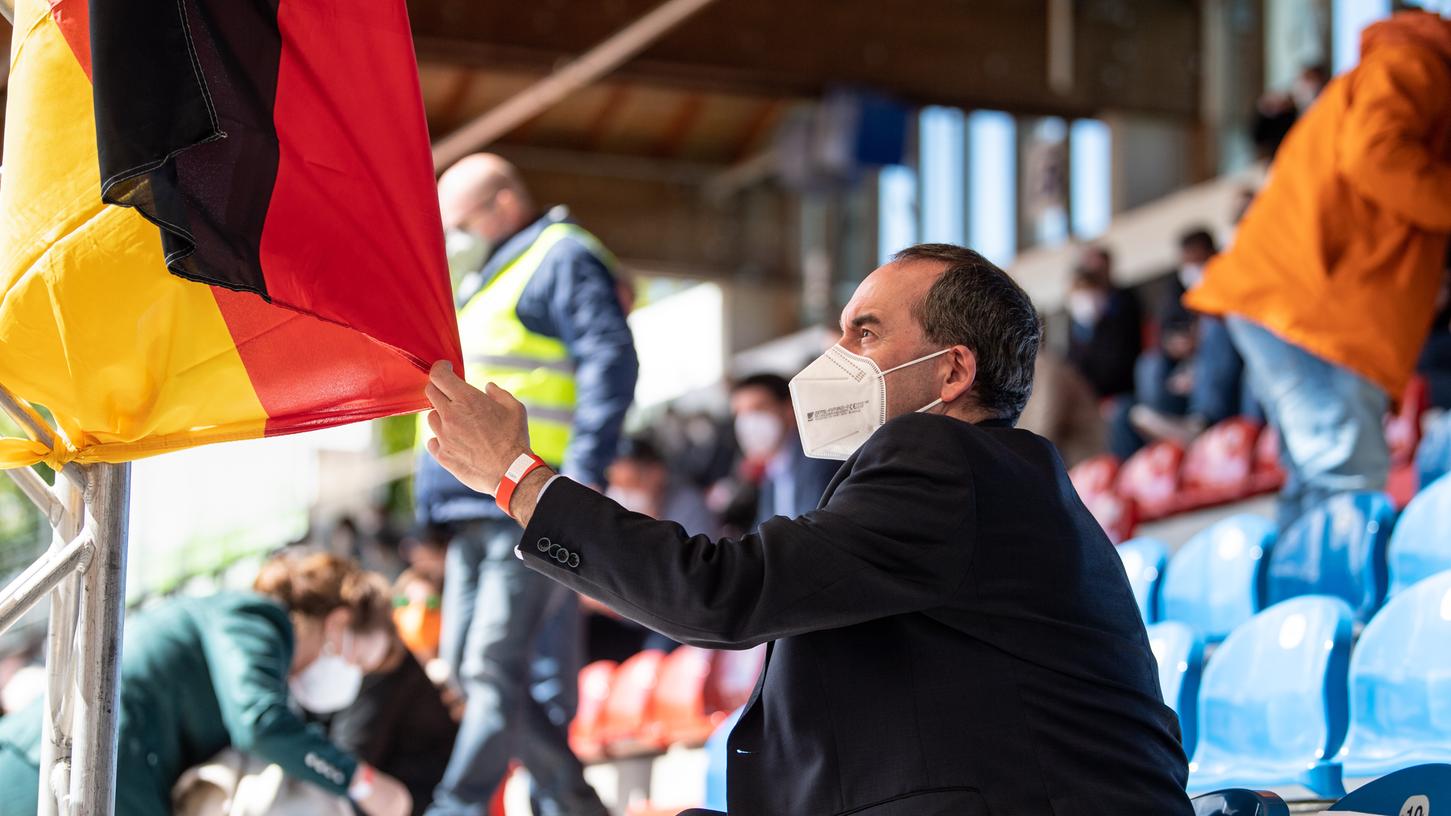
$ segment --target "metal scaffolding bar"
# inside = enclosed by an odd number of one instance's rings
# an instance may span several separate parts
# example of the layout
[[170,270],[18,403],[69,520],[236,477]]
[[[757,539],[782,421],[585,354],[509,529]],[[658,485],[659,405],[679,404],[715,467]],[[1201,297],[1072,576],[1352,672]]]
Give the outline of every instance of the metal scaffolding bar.
[[119,681],[123,623],[130,485],[130,464],[101,464],[88,466],[87,527],[94,527],[96,551],[81,585],[76,643],[76,675],[69,813],[73,816],[109,816],[113,815],[118,731]]
[[[51,592],[49,623],[45,644],[45,664],[48,668],[43,708],[38,807],[37,816],[62,816],[61,798],[68,798],[72,736],[74,662],[72,662],[81,576],[78,572],[68,576]],[[66,515],[56,527],[51,549],[63,548],[67,541],[78,536],[85,508],[83,490],[62,479],[56,486],[56,492],[65,507]]]
[[[47,676],[42,733],[38,815],[47,816],[112,816],[114,811],[118,733],[119,675],[125,596],[130,479],[130,465],[96,464],[84,467],[68,462],[54,491],[29,467],[10,472],[27,497],[42,511],[55,530],[51,548],[0,592],[0,633],[49,594],[51,618],[45,647]],[[55,451],[64,440],[31,406],[0,386],[0,409],[16,421],[32,439]]]

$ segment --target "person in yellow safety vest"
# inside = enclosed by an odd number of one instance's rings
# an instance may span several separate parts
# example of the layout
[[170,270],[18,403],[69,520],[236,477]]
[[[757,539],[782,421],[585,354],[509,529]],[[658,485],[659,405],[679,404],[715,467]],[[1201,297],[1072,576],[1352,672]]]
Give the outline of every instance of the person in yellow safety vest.
[[[566,219],[561,208],[540,215],[516,169],[498,156],[475,153],[449,168],[439,180],[439,198],[458,292],[459,320],[467,380],[481,387],[489,381],[507,389],[529,407],[529,434],[536,455],[582,482],[599,487],[619,445],[621,426],[634,391],[639,366],[617,286],[614,258],[593,235]],[[567,727],[574,714],[577,674],[582,660],[577,596],[524,567],[513,553],[522,530],[487,497],[464,486],[426,453],[427,424],[421,422],[415,494],[420,522],[452,526],[443,597],[443,629],[439,653],[467,704],[454,750],[428,815],[480,814],[505,776],[511,759],[520,759],[534,780],[535,813],[603,816],[607,813],[568,746]]]

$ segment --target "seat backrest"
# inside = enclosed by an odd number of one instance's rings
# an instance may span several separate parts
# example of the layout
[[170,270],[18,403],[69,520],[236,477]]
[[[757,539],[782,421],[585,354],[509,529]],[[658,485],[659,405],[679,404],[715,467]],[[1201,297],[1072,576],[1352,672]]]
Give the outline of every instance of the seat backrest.
[[1159,583],[1168,559],[1166,546],[1157,539],[1142,537],[1123,542],[1117,548],[1136,601],[1145,622],[1152,622],[1155,618]]
[[762,644],[746,650],[724,650],[715,652],[705,691],[705,700],[708,712],[732,711],[744,706],[754,691],[765,660],[766,646]]
[[1392,597],[1363,630],[1350,663],[1351,726],[1342,756],[1363,759],[1385,756],[1413,755],[1417,746],[1433,747],[1444,757],[1451,742],[1451,569],[1426,579]]
[[1111,490],[1118,473],[1120,465],[1119,460],[1111,454],[1103,454],[1082,461],[1069,470],[1069,478],[1079,495],[1083,497]]
[[1186,756],[1192,756],[1195,747],[1197,723],[1197,704],[1203,666],[1203,642],[1191,628],[1179,622],[1164,622],[1147,627],[1150,646],[1156,661],[1163,699],[1180,718],[1182,742]]
[[1237,515],[1219,521],[1192,537],[1169,561],[1159,588],[1159,613],[1156,620],[1178,620],[1190,625],[1208,642],[1220,641],[1236,626],[1251,617],[1260,607],[1263,557],[1271,550],[1276,534],[1275,525],[1269,519],[1252,515]]
[[1081,496],[1084,504],[1111,542],[1117,544],[1130,538],[1137,526],[1138,518],[1135,502],[1112,491],[1105,491]]
[[1236,788],[1212,792],[1195,797],[1191,801],[1195,816],[1288,816],[1290,811],[1287,803],[1273,792]]
[[1232,417],[1217,424],[1198,436],[1190,445],[1185,454],[1181,470],[1181,487],[1188,489],[1206,489],[1224,491],[1228,494],[1246,495],[1250,490],[1250,480],[1253,472],[1255,445],[1260,433],[1260,425],[1244,417]]
[[741,716],[743,709],[736,709],[715,730],[708,739],[705,746],[707,760],[704,809],[724,813],[728,812],[727,787],[727,766],[729,757],[728,738]]
[[1351,792],[1329,808],[1327,812],[1344,812],[1352,814],[1394,814],[1398,816],[1429,816],[1433,813],[1444,813],[1451,802],[1451,765],[1440,763],[1428,763],[1399,770],[1369,782]]
[[578,677],[578,702],[575,716],[570,726],[570,736],[577,740],[588,740],[593,739],[609,696],[618,664],[610,660],[599,660],[582,667]]
[[1141,449],[1127,460],[1119,470],[1118,493],[1124,497],[1131,498],[1139,508],[1139,515],[1143,518],[1161,518],[1171,513],[1178,498],[1180,464],[1184,459],[1184,449],[1169,441],[1158,441]]
[[1276,542],[1266,568],[1266,602],[1270,604],[1301,595],[1320,594],[1339,597],[1349,603],[1360,621],[1368,620],[1383,599],[1386,589],[1386,548],[1395,522],[1395,507],[1390,497],[1380,492],[1361,491],[1335,495],[1302,515]]
[[1451,474],[1421,489],[1401,514],[1388,545],[1389,594],[1394,595],[1420,580],[1447,569],[1451,569]]
[[651,705],[661,664],[665,656],[663,652],[651,649],[635,654],[622,663],[618,668],[597,729],[600,739],[608,741],[638,736],[651,714]]
[[1142,519],[1160,518],[1174,511],[1178,496],[1180,466],[1183,458],[1183,450],[1176,444],[1165,441],[1151,444],[1141,449],[1126,461],[1120,469],[1115,487],[1119,494],[1135,501]]
[[1307,766],[1333,754],[1343,742],[1347,720],[1346,681],[1353,626],[1352,611],[1341,599],[1324,596],[1306,596],[1281,602],[1255,615],[1229,635],[1209,660],[1202,676],[1195,762],[1211,764],[1229,758],[1242,765],[1262,760],[1281,767],[1303,761]]
[[652,719],[667,729],[697,724],[706,717],[705,686],[712,667],[713,653],[709,650],[691,646],[679,646],[668,655],[662,663],[654,695]]

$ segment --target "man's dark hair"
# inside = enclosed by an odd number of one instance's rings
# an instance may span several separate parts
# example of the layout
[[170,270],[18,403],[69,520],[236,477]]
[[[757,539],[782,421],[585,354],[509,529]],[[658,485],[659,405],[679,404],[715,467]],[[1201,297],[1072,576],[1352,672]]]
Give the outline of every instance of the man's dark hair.
[[1202,228],[1198,228],[1185,233],[1180,237],[1180,246],[1181,250],[1197,249],[1211,256],[1218,252],[1215,240],[1210,232]]
[[1006,273],[974,251],[960,246],[945,244],[919,244],[895,254],[893,261],[921,260],[939,262],[947,267],[922,299],[911,310],[931,344],[944,347],[962,344],[976,355],[977,377],[971,392],[978,406],[993,417],[1016,421],[1027,402],[1032,389],[1035,362],[1041,340],[1041,324],[1029,296]]
[[732,385],[730,392],[733,395],[741,391],[752,388],[759,388],[763,389],[773,396],[778,402],[788,402],[791,398],[788,379],[773,373],[756,373],[739,380]]

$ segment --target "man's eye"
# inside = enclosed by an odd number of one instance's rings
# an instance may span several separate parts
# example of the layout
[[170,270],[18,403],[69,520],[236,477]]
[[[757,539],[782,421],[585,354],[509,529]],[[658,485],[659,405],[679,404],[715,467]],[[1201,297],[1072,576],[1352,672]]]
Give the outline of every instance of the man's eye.
[[864,329],[860,329],[860,339],[865,339],[870,336],[872,336],[872,332],[870,330],[862,328]]

